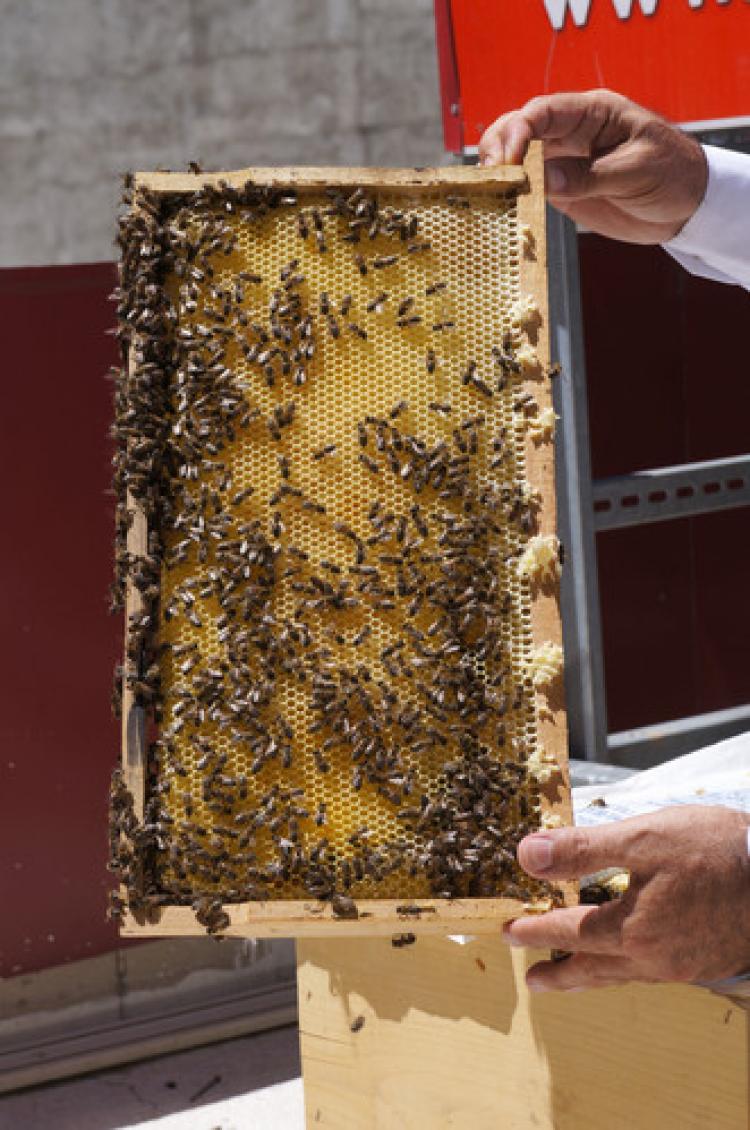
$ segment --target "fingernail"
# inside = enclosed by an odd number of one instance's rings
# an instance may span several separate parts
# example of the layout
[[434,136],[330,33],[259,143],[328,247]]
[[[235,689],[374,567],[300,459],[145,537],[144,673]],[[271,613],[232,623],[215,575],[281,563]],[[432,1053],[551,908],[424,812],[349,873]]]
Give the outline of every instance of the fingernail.
[[564,991],[567,993],[579,993],[585,991],[585,986],[577,986],[576,987],[572,987]]
[[532,836],[524,840],[522,853],[523,857],[522,865],[525,869],[534,873],[546,871],[551,867],[553,860],[553,845],[551,840],[542,836]]
[[530,976],[527,980],[527,986],[530,992],[536,993],[540,993],[548,991],[546,986],[542,980]]
[[519,948],[524,946],[524,942],[507,929],[505,929],[502,934],[503,940],[510,946]]
[[567,181],[565,174],[561,168],[553,164],[548,164],[546,172],[546,178],[547,188],[550,193],[558,193],[564,191]]

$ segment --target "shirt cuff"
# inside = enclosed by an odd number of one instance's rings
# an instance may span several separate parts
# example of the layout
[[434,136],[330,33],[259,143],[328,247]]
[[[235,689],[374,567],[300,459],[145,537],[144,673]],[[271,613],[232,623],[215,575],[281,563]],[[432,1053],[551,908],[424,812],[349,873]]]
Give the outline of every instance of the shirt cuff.
[[664,244],[664,248],[688,269],[695,273],[750,288],[750,225],[748,218],[750,207],[750,155],[712,146],[704,146],[708,167],[708,182],[704,199],[694,214],[674,239]]

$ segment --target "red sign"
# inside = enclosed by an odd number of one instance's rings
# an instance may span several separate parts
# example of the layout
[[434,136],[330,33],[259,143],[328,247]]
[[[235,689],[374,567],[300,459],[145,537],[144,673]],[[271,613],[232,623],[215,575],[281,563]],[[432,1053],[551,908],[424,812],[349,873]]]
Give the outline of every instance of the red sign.
[[435,0],[447,148],[455,150],[476,145],[484,129],[501,113],[521,105],[536,94],[604,87],[614,89],[680,123],[750,120],[750,0]]

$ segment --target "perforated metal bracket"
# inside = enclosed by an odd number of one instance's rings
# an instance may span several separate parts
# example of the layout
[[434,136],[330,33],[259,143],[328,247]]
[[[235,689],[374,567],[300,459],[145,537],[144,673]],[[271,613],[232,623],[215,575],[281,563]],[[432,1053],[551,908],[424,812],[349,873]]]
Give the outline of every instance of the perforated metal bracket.
[[597,532],[622,528],[750,505],[750,453],[736,457],[646,470],[632,474],[595,480],[593,484],[594,526]]
[[615,765],[640,769],[646,769],[750,730],[750,703],[737,706],[609,734],[607,741],[607,759]]

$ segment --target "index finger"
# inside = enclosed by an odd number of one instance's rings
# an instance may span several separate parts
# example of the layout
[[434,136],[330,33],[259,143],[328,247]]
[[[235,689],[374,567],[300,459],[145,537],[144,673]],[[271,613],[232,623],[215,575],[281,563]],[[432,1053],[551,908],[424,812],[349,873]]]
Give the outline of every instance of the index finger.
[[602,954],[616,954],[620,952],[622,943],[622,927],[625,911],[620,900],[599,906],[581,906],[554,910],[544,914],[519,918],[506,925],[503,931],[503,937],[510,945],[534,948],[562,950],[569,953],[584,952]]
[[479,145],[481,164],[522,163],[532,139],[545,141],[545,156],[589,156],[595,147],[609,147],[626,138],[628,134],[624,115],[630,105],[627,99],[611,91],[602,90],[567,94],[557,94],[533,98],[524,107],[504,114],[484,133]]
[[653,870],[658,856],[647,847],[658,835],[661,819],[651,813],[593,827],[564,827],[531,833],[520,841],[517,851],[518,861],[526,873],[540,878],[575,879],[612,867],[623,868],[638,876],[644,868],[647,873]]

